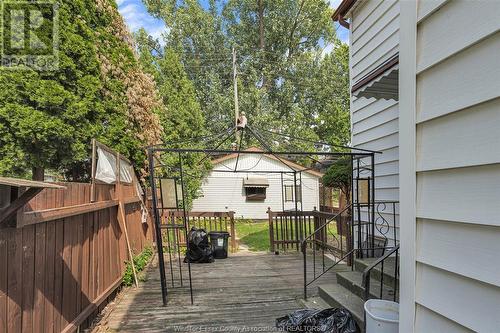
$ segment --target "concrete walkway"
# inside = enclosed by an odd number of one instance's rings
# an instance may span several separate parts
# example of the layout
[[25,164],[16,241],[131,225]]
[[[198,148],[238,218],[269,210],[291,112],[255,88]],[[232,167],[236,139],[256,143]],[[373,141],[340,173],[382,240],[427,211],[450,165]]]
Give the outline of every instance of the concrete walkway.
[[[162,305],[158,268],[154,263],[147,273],[147,281],[142,283],[139,289],[130,288],[119,300],[105,320],[105,331],[140,332],[275,332],[275,319],[301,307],[298,301],[302,296],[303,277],[302,260],[298,253],[279,255],[260,253],[245,252],[230,255],[229,259],[219,260],[210,264],[193,264],[192,269],[194,296],[194,305],[190,305],[189,288],[169,288],[169,302],[167,308]],[[333,272],[324,277],[328,279],[334,278]],[[316,293],[316,288],[311,286],[311,294]],[[169,270],[167,276],[171,285]]]

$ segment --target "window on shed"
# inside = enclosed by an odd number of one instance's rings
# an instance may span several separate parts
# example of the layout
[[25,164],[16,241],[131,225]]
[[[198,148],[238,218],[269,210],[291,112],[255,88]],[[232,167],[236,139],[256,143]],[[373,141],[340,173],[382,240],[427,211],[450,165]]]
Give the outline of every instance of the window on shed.
[[266,199],[266,187],[245,187],[245,193],[248,201],[249,200],[262,200]]
[[[293,202],[294,200],[294,190],[293,185],[284,185],[284,190],[285,202]],[[295,191],[296,190],[297,201],[300,202],[302,201],[302,189],[300,184],[298,184],[297,183]]]
[[293,185],[284,185],[285,198],[285,202],[289,202],[293,201]]

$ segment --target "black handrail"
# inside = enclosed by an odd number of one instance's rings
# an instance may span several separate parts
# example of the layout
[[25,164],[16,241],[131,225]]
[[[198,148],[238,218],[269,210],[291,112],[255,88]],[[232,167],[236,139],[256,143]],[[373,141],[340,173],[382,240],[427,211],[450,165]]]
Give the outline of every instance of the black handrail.
[[396,255],[395,265],[394,284],[393,291],[394,289],[394,301],[397,301],[398,277],[399,271],[398,267],[399,251],[400,246],[399,244],[379,258],[372,264],[363,271],[362,279],[362,283],[364,288],[364,299],[367,300],[370,298],[370,284],[371,272],[377,265],[381,264],[380,289],[379,299],[383,299],[384,273],[384,261],[388,258],[395,253]]
[[[351,269],[354,269],[354,257],[363,257],[367,254],[375,255],[375,251],[379,250],[381,256],[386,257],[394,253],[396,247],[399,248],[396,231],[396,206],[400,203],[397,201],[375,201],[370,204],[365,204],[353,203],[349,205],[332,217],[327,220],[313,232],[300,242],[303,255],[303,262],[304,298],[307,299],[307,287],[340,263],[347,261],[348,265],[351,265]],[[367,207],[376,213],[376,217],[372,217],[372,221],[364,222],[360,219],[360,212],[358,212],[358,220],[354,221],[354,210],[359,206]],[[312,243],[313,267],[313,275],[312,280],[308,282],[307,269],[307,251],[308,243]],[[384,216],[386,206],[392,207],[392,212],[388,213],[392,215],[392,223],[394,242],[394,246],[388,246],[388,239],[386,235],[390,230],[391,224]],[[316,268],[316,253],[318,246],[322,254],[322,270],[318,275]],[[333,235],[328,228],[332,221],[339,221],[341,228],[338,230],[339,236]],[[326,251],[335,257],[333,264],[328,267],[325,264],[325,253]],[[328,232],[332,235],[336,242],[340,244],[340,256],[335,246],[328,244],[329,240]],[[350,221],[345,225],[341,215],[350,211],[352,212]],[[374,229],[380,237],[386,241],[382,244],[375,244],[375,233]],[[366,229],[366,243],[361,241],[363,229],[367,224],[373,226]],[[345,237],[351,249],[346,254],[342,249]],[[354,243],[356,226],[358,240],[357,245]],[[381,259],[376,262],[383,266],[383,260]],[[390,254],[385,254],[388,249]]]
[[[307,286],[311,283],[307,284],[307,260],[306,256],[307,248],[307,242],[311,240],[317,233],[325,229],[332,221],[336,221],[337,218],[342,216],[343,213],[350,210],[353,204],[350,204],[330,219],[328,220],[322,225],[316,229],[308,236],[301,241],[301,250],[303,254],[303,264],[304,286],[304,298],[307,299]],[[347,253],[343,258],[335,263],[327,269],[323,269],[323,272],[319,275],[314,277],[313,282],[323,275],[332,268],[340,262],[344,260],[347,256],[352,254],[353,250],[352,250]],[[340,241],[342,242],[342,237],[340,237]],[[324,252],[324,245],[323,250]]]

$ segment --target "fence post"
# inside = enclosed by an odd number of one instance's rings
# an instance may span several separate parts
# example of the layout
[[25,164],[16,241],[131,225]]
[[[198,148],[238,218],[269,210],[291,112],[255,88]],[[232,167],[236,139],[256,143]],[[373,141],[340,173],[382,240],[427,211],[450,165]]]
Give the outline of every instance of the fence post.
[[276,251],[275,247],[274,234],[273,223],[272,216],[272,212],[270,207],[269,206],[267,212],[268,216],[269,228],[269,232],[270,246],[271,252],[277,254]]
[[228,212],[230,219],[230,227],[231,245],[232,251],[233,253],[236,252],[236,244],[235,225],[234,216],[235,212],[234,211],[230,211]]

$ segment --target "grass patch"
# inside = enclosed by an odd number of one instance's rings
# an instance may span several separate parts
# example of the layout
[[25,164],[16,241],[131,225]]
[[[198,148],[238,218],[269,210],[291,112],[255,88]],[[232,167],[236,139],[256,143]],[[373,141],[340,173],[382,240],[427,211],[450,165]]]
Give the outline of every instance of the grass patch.
[[[150,260],[154,252],[152,246],[146,246],[141,253],[133,258],[133,259],[137,274],[142,271],[143,271],[146,266]],[[131,286],[134,282],[133,270],[130,261],[126,261],[126,269],[122,281],[123,285],[127,286]],[[144,279],[138,278],[142,281]]]
[[269,251],[269,225],[267,221],[261,222],[255,222],[251,220],[236,220],[235,223],[236,234],[239,239],[241,244],[247,245],[250,251]]

